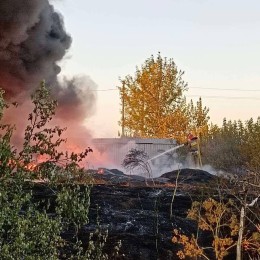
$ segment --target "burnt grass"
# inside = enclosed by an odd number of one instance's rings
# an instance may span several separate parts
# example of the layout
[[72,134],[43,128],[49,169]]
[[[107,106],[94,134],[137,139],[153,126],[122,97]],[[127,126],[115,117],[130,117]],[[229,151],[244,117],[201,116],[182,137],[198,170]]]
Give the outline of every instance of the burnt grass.
[[[102,179],[106,182],[102,184],[96,184],[92,187],[90,197],[91,203],[89,211],[89,222],[79,231],[79,236],[85,248],[87,247],[90,233],[95,231],[98,228],[103,235],[108,230],[108,236],[103,249],[109,256],[109,259],[141,259],[178,259],[176,254],[180,247],[176,244],[172,243],[173,230],[178,229],[183,233],[187,235],[196,234],[197,230],[197,226],[195,222],[186,218],[188,209],[190,209],[192,202],[196,200],[201,201],[208,198],[216,184],[216,177],[204,171],[188,169],[184,169],[179,173],[178,182],[178,189],[172,205],[172,217],[170,211],[174,188],[173,183],[175,183],[177,175],[177,171],[166,173],[159,178],[146,182],[141,178],[133,176],[125,176],[120,173],[114,173],[113,175],[105,174],[101,176],[96,176],[98,180]],[[35,184],[34,189],[34,199],[39,201],[48,198],[51,202],[50,212],[54,210],[55,195],[44,185]],[[199,242],[204,246],[210,246],[210,234],[205,233],[201,234]],[[74,230],[67,229],[62,235],[65,239],[73,242]],[[121,247],[117,256],[114,255],[114,248],[121,240]],[[100,242],[95,235],[92,239],[97,240],[96,242]],[[227,259],[235,259],[231,254]],[[210,259],[214,259],[210,252],[209,253]],[[113,181],[109,182],[109,179],[113,179]]]

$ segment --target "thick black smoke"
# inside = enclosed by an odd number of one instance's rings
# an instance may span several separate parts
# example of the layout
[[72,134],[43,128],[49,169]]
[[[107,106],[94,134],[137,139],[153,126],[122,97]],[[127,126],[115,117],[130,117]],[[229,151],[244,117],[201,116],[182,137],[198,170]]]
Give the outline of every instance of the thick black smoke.
[[56,63],[62,59],[71,44],[71,37],[65,31],[63,25],[63,21],[61,17],[54,9],[47,0],[0,0],[0,7],[1,12],[0,21],[0,78],[2,86],[10,97],[15,97],[25,91],[31,90],[31,88],[37,86],[41,80],[45,79],[47,83],[55,83],[57,75],[60,71],[60,67]]
[[57,77],[61,69],[57,64],[64,56],[71,45],[72,40],[70,35],[64,30],[63,19],[60,14],[56,12],[48,0],[0,0],[0,86],[6,91],[6,97],[10,100],[22,103],[26,103],[35,88],[39,86],[40,81],[45,80],[47,84],[52,87],[52,92],[54,96],[58,101],[59,107],[57,112],[57,116],[63,119],[64,123],[72,121],[80,125],[86,116],[90,115],[93,111],[95,98],[94,92],[89,91],[97,86],[88,78],[74,78],[70,80],[64,80],[63,83],[59,83]]

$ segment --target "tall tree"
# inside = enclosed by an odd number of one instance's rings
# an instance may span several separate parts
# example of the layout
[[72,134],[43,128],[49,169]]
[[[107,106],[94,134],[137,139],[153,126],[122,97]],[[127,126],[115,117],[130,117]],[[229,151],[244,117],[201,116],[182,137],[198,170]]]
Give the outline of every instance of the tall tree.
[[209,120],[210,118],[208,114],[210,109],[203,105],[201,97],[200,97],[195,106],[194,107],[193,100],[190,101],[189,108],[189,130],[193,132],[197,135],[202,136],[208,136],[209,132]]
[[251,118],[245,122],[245,127],[243,139],[243,142],[241,146],[241,150],[243,155],[243,159],[247,167],[252,171],[258,172],[258,176],[260,175],[259,170],[260,172],[260,145],[259,147],[260,139],[260,117],[258,117],[255,123],[252,118]]
[[187,89],[187,85],[182,78],[184,72],[178,70],[173,60],[161,57],[160,53],[158,53],[157,57],[152,56],[145,61],[141,68],[137,68],[134,76],[129,75],[122,79],[119,89],[121,97],[122,107],[122,118],[120,122],[122,126],[122,135],[127,135],[144,137],[163,138],[175,138],[180,139],[184,134],[187,129],[189,122],[188,115],[189,117],[188,108],[183,93]]

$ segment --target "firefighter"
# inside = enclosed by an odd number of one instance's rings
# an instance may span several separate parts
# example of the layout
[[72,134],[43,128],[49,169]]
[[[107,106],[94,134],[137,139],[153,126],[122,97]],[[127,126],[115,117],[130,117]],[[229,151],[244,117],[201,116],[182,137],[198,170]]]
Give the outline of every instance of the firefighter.
[[187,142],[189,146],[190,152],[194,162],[195,166],[202,166],[201,159],[199,144],[199,142],[198,137],[193,135],[194,134],[189,133],[187,137]]

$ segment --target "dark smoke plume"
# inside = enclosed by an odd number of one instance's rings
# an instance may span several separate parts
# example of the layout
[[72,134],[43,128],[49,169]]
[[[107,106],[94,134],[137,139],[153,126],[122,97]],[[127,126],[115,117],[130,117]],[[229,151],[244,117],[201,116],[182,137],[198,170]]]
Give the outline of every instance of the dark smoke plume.
[[88,78],[74,78],[70,80],[66,79],[61,84],[56,77],[60,73],[61,69],[57,64],[64,56],[71,45],[72,40],[70,35],[66,33],[63,23],[63,19],[60,14],[56,12],[48,0],[0,0],[0,86],[5,90],[7,98],[12,101],[17,101],[24,104],[28,103],[28,99],[33,92],[39,85],[40,81],[45,80],[47,84],[52,87],[52,91],[54,98],[58,100],[59,107],[57,112],[57,116],[62,119],[64,125],[73,122],[74,128],[82,125],[84,119],[92,113],[94,108],[95,98],[94,92],[89,91],[97,86]]

